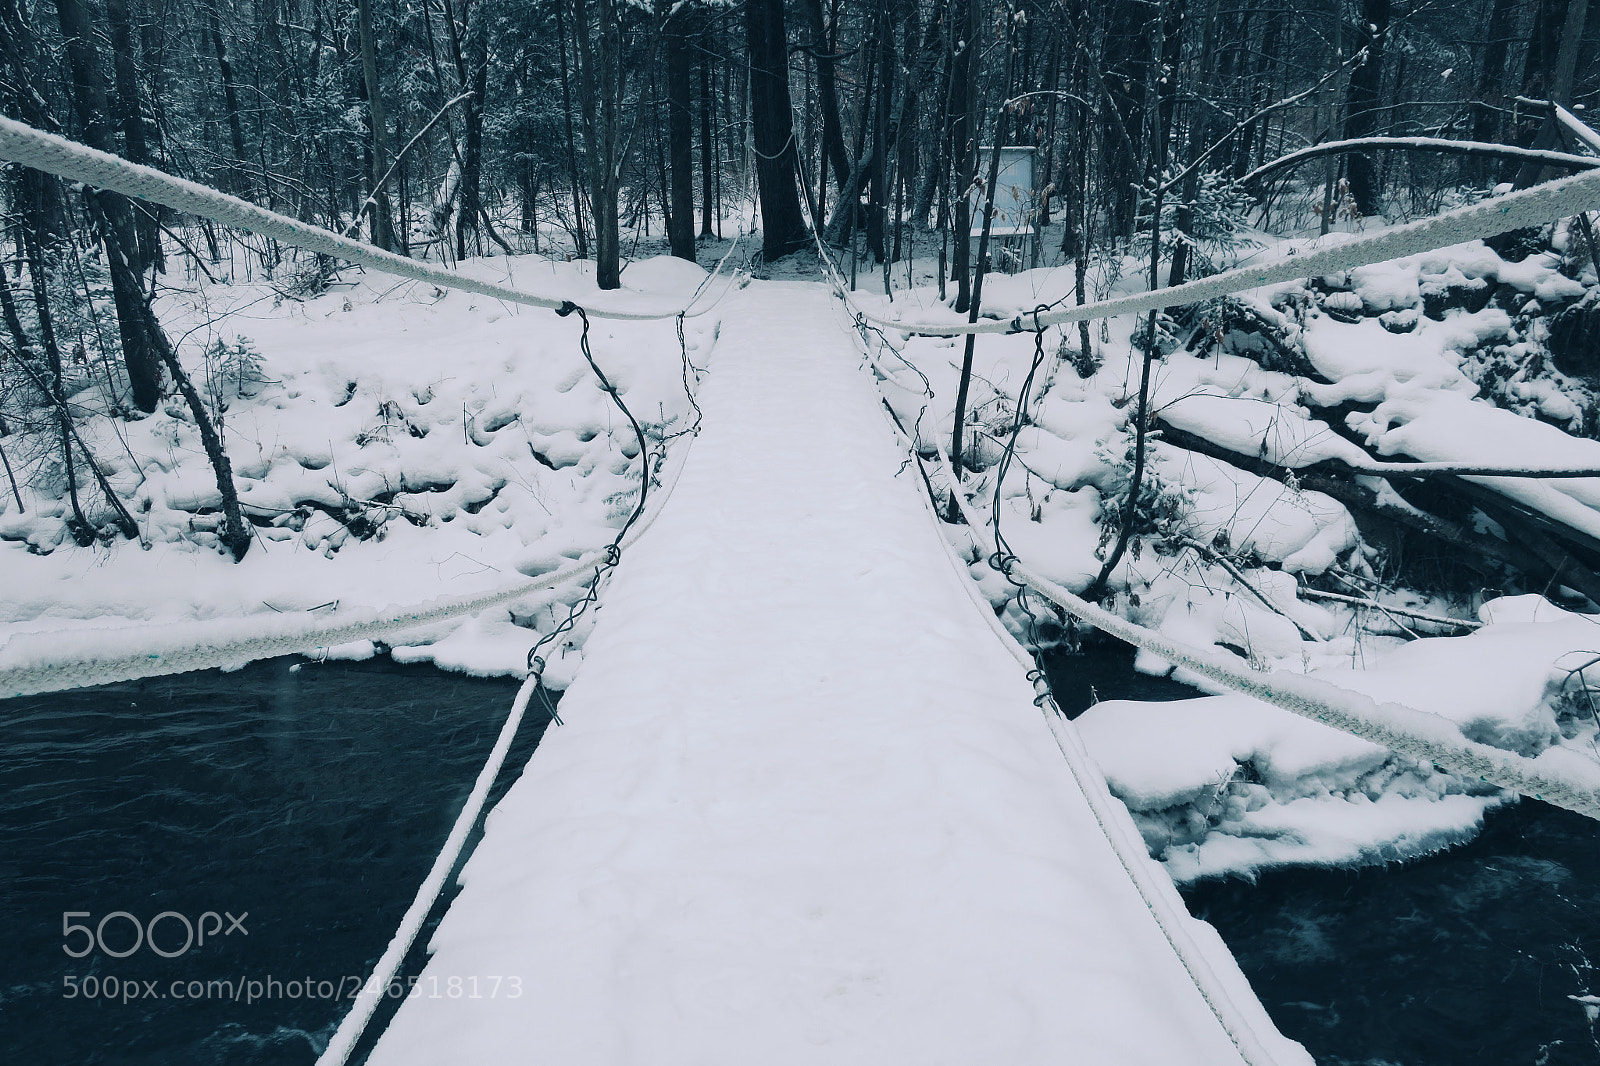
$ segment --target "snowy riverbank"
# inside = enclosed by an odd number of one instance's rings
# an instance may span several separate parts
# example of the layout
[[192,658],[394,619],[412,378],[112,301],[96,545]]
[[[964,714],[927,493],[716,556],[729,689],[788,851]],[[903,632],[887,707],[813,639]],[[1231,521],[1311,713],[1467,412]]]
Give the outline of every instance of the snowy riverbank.
[[[206,285],[165,296],[159,307],[194,374],[216,400],[256,545],[238,566],[217,550],[217,493],[193,423],[176,403],[139,422],[84,416],[79,430],[136,513],[141,543],[72,544],[60,482],[45,470],[24,493],[26,510],[0,502],[0,666],[70,649],[91,655],[110,629],[203,623],[248,628],[250,618],[400,604],[483,589],[563,565],[611,540],[639,488],[635,443],[579,353],[575,320],[354,272],[320,297],[286,300],[267,282]],[[1261,668],[1310,672],[1360,692],[1442,714],[1471,738],[1533,756],[1554,745],[1592,756],[1597,729],[1581,667],[1600,644],[1600,627],[1535,596],[1450,598],[1375,587],[1385,564],[1343,503],[1208,454],[1156,442],[1152,524],[1113,577],[1110,607],[1171,637],[1232,650]],[[1595,445],[1549,420],[1569,413],[1547,388],[1535,410],[1472,403],[1474,366],[1542,341],[1535,299],[1572,302],[1593,278],[1564,276],[1558,256],[1510,265],[1480,244],[1361,275],[1247,294],[1251,308],[1310,370],[1263,366],[1254,332],[1220,329],[1202,354],[1175,349],[1158,367],[1156,397],[1164,421],[1247,457],[1259,454],[1292,468],[1366,453],[1315,416],[1331,404],[1361,402],[1349,422],[1378,453],[1476,460],[1482,451],[1449,447],[1461,404],[1476,419],[1510,419],[1541,461],[1583,463]],[[1089,745],[1151,846],[1177,880],[1292,863],[1342,864],[1410,857],[1469,837],[1500,794],[1239,696],[1170,704],[1132,704],[1109,697],[1081,720]],[[1048,331],[1046,385],[1022,432],[1001,515],[1013,549],[1051,578],[1079,590],[1093,578],[1128,470],[1129,391],[1138,379],[1131,318],[1093,326],[1093,367],[1076,370],[1077,332]],[[673,322],[593,324],[594,357],[656,440],[685,432],[695,417],[687,392],[718,333],[717,312],[687,321],[681,352]],[[406,634],[393,657],[479,674],[519,674],[534,640],[566,612],[562,601],[537,610],[509,607]],[[985,338],[978,344],[969,494],[982,507],[1035,342],[1026,336]],[[893,336],[933,390],[889,356],[882,394],[905,424],[927,435],[949,426],[962,342]],[[1331,575],[1389,606],[1490,622],[1470,637],[1427,637],[1441,628],[1379,610],[1298,598],[1297,582]],[[707,277],[702,269],[664,258],[633,263],[623,281],[643,307],[681,304]],[[585,294],[588,265],[522,257],[478,260],[467,268],[527,287]],[[1020,308],[1070,295],[1071,271],[1058,268],[990,279],[991,306]],[[1422,315],[1427,294],[1458,274],[1457,290],[1496,283],[1517,299],[1518,317],[1492,306]],[[975,580],[1017,634],[1027,626],[1002,580],[960,527],[946,528]],[[1589,508],[1590,479],[1518,483],[1528,507]],[[593,611],[551,656],[548,681],[564,688],[576,674]],[[107,408],[102,389],[88,374],[71,403],[86,414]],[[804,476],[804,442],[795,441],[795,468],[771,473],[778,481]],[[897,293],[896,309],[910,317],[929,292]],[[371,656],[373,644],[329,648],[333,657]],[[1139,668],[1158,674],[1171,666],[1143,652]],[[1411,313],[1406,331],[1379,319]],[[1060,615],[1043,621],[1070,640]],[[1134,276],[1100,289],[1138,287]]]

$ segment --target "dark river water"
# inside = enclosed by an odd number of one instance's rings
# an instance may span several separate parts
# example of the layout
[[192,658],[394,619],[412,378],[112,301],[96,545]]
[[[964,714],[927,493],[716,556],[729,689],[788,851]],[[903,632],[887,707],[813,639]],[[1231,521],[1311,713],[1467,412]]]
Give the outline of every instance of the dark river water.
[[[212,673],[0,702],[0,929],[0,1061],[28,1064],[310,1064],[383,949],[437,852],[509,709],[515,682],[476,680],[382,661],[299,665],[280,659],[228,674]],[[1213,881],[1186,891],[1192,909],[1217,925],[1283,1031],[1306,1044],[1320,1062],[1433,1066],[1600,1063],[1593,1029],[1569,996],[1600,991],[1600,840],[1595,823],[1530,802],[1493,815],[1480,841],[1404,867],[1271,873],[1255,884]],[[1051,664],[1063,704],[1073,711],[1097,696],[1155,699],[1188,695],[1182,686],[1133,674],[1129,654],[1103,649]],[[531,709],[491,802],[508,788],[544,730]],[[421,968],[416,950],[403,974]]]
[[[349,995],[380,955],[450,830],[509,710],[516,682],[480,680],[384,661],[295,665],[280,659],[228,674],[214,672],[1,702],[0,927],[7,931],[0,959],[0,1061],[22,1064],[309,1064],[349,1005]],[[530,755],[545,723],[530,709],[492,801],[498,798]],[[91,933],[63,934],[64,924],[95,928],[114,958],[97,949],[78,959]],[[135,927],[169,911],[137,951]],[[185,950],[186,921],[209,936]]]

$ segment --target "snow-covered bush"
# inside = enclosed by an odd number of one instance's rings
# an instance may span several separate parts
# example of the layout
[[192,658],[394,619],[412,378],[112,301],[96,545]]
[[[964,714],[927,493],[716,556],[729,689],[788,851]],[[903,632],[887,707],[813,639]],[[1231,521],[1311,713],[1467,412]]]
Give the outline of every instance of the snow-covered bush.
[[[1187,534],[1187,521],[1193,510],[1196,489],[1168,479],[1155,469],[1155,464],[1146,462],[1134,514],[1129,551],[1137,560],[1142,537],[1154,536],[1163,540],[1176,541]],[[1119,534],[1132,481],[1136,444],[1131,434],[1126,438],[1123,454],[1117,455],[1109,444],[1100,444],[1095,456],[1116,472],[1102,500],[1100,513],[1101,533],[1095,556],[1102,560]]]
[[[1162,205],[1160,232],[1163,250],[1168,253],[1181,244],[1189,248],[1191,275],[1197,277],[1217,272],[1231,255],[1241,249],[1256,247],[1256,242],[1243,234],[1249,228],[1249,214],[1256,201],[1231,177],[1219,171],[1207,171],[1200,174],[1193,197],[1184,197],[1181,186],[1169,192]],[[1150,255],[1150,203],[1145,202],[1129,252],[1144,263]],[[1163,181],[1170,181],[1177,173],[1173,170],[1164,176]]]

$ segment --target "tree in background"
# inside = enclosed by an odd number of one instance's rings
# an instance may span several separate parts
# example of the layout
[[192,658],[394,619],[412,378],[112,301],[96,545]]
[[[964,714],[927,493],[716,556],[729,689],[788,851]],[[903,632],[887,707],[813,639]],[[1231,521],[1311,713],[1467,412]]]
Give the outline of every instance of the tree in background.
[[782,0],[746,0],[746,22],[750,77],[751,131],[762,215],[763,255],[770,261],[803,248],[809,240],[797,194],[797,162],[789,86],[788,51]]

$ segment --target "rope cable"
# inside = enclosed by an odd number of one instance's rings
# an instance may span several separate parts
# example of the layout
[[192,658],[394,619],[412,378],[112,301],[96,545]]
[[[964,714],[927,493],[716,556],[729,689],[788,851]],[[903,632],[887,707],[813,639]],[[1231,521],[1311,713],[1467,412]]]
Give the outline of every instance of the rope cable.
[[627,419],[635,433],[641,466],[641,483],[639,499],[613,540],[604,550],[604,560],[596,568],[583,596],[571,606],[565,619],[538,640],[527,654],[528,675],[550,720],[562,725],[553,702],[542,681],[547,662],[539,653],[544,647],[575,628],[577,621],[598,598],[601,580],[621,561],[623,540],[644,511],[653,474],[651,452],[643,429],[595,360],[589,342],[590,322],[583,308],[568,302],[556,312],[563,317],[576,312],[581,320],[580,349],[603,389]]
[[[307,626],[300,619],[270,620],[252,636],[218,640],[213,632],[179,624],[168,628],[169,650],[150,652],[147,626],[131,627],[112,641],[137,630],[141,642],[126,653],[91,658],[46,652],[11,668],[0,667],[0,698],[25,695],[217,667],[385,635],[526,598],[546,585],[545,603],[558,598],[559,589],[601,561],[583,605],[593,600],[594,584],[620,553],[623,541],[641,515],[652,476],[659,477],[665,449],[652,467],[643,431],[595,361],[588,342],[590,316],[639,321],[674,319],[684,363],[684,387],[697,416],[693,432],[698,432],[701,413],[689,382],[684,320],[711,312],[739,281],[736,271],[713,301],[698,309],[694,306],[721,273],[742,240],[742,232],[679,311],[644,313],[601,307],[582,308],[570,300],[556,300],[469,278],[371,247],[208,188],[0,117],[0,157],[73,179],[202,216],[294,246],[406,277],[522,304],[551,308],[564,317],[577,310],[584,323],[579,347],[602,386],[623,411],[636,433],[645,468],[639,502],[611,545],[568,566],[535,579],[464,597],[442,598],[419,605],[364,612]],[[63,634],[24,634],[0,647],[18,659],[27,645],[44,640],[58,647]]]
[[[363,1034],[370,1019],[394,981],[399,968],[444,886],[481,814],[483,806],[505,760],[535,689],[543,690],[538,678],[531,673],[520,687],[490,755],[478,775],[465,804],[456,819],[444,844],[367,981],[359,989],[350,1008],[316,1062],[316,1066],[343,1066]],[[551,718],[559,722],[550,708]]]
[[1041,313],[1020,312],[1008,319],[984,318],[975,323],[907,321],[883,317],[861,309],[847,294],[840,294],[865,321],[902,332],[938,336],[953,336],[974,333],[1021,334],[1039,326],[1057,325],[1190,304],[1244,290],[1315,276],[1327,275],[1421,253],[1567,217],[1600,206],[1600,169],[1489,199],[1418,221],[1303,253],[1292,253],[1257,265],[1243,266],[1173,287],[1136,293]]
[[[563,298],[538,295],[497,283],[472,278],[353,240],[321,227],[305,223],[219,191],[27,126],[10,118],[0,117],[0,157],[75,181],[155,203],[279,241],[284,244],[400,276],[519,304],[557,310],[572,301]],[[595,317],[629,321],[653,321],[673,318],[689,308],[644,312],[626,309],[628,298],[597,297],[588,301],[587,312]]]

